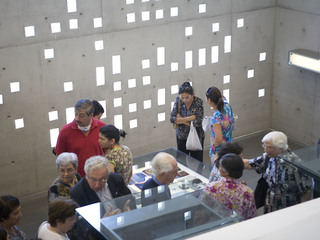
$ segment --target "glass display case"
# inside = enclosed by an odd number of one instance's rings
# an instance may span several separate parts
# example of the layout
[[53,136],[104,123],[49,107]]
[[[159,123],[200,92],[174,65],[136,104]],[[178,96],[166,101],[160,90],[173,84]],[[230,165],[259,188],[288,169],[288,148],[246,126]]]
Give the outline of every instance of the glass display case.
[[[199,195],[202,194],[202,190],[208,181],[208,177],[210,173],[210,167],[174,148],[169,148],[139,156],[133,158],[134,166],[133,177],[128,187],[132,190],[132,195],[128,195],[105,202],[97,203],[76,209],[80,217],[81,225],[78,224],[78,236],[84,236],[84,239],[177,239],[193,235],[198,233],[227,225],[242,220],[240,216],[212,198],[207,197],[205,202],[199,199]],[[151,177],[151,162],[154,156],[160,152],[166,152],[172,155],[177,159],[178,165],[178,175],[173,183],[165,186],[160,186],[154,189],[141,190],[143,183]],[[167,198],[167,191],[170,191],[171,198]],[[129,204],[132,208],[128,209]]]
[[281,158],[291,163],[296,166],[307,174],[314,178],[316,181],[320,181],[320,145],[316,145],[318,146],[313,146],[307,147],[293,151],[293,153],[297,155],[301,161],[298,161],[287,158],[287,155],[282,155]]
[[93,228],[100,237],[94,239],[137,239],[141,240],[146,239],[177,239],[192,235],[209,230],[210,230],[241,221],[242,217],[212,198],[208,202],[208,196],[205,202],[199,199],[200,189],[193,192],[170,199],[143,206],[137,204],[135,208],[112,215],[118,209],[123,209],[122,202],[131,201],[141,198],[140,193],[115,199],[111,201],[93,204],[76,209],[78,213],[87,224],[82,226],[82,231],[88,232],[89,228]]

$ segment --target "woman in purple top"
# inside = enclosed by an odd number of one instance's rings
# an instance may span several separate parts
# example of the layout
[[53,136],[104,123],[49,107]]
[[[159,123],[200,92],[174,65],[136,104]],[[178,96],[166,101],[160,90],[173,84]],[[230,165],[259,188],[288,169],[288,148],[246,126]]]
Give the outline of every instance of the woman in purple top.
[[208,184],[203,192],[200,197],[204,202],[212,202],[211,197],[219,201],[223,204],[230,209],[235,211],[245,219],[252,218],[256,216],[256,208],[253,190],[241,182],[240,177],[242,176],[244,168],[244,164],[242,158],[238,155],[230,153],[223,156],[220,160],[220,164],[219,168],[220,174],[222,178],[219,182],[212,182]]

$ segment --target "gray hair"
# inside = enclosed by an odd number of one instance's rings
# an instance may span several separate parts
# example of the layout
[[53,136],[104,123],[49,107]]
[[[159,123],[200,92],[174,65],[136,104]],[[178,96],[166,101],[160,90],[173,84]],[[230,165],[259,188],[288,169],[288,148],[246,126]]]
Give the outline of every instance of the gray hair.
[[104,167],[107,167],[108,171],[110,171],[110,166],[109,162],[106,157],[100,156],[93,156],[86,160],[84,168],[86,174],[87,176],[89,172],[96,169],[100,169]]
[[56,159],[56,165],[59,170],[60,165],[61,166],[65,166],[69,164],[71,162],[75,169],[77,169],[78,165],[78,158],[76,154],[74,153],[66,152],[62,152]]
[[287,137],[283,132],[276,131],[272,131],[264,136],[262,140],[262,143],[271,142],[273,146],[280,149],[284,151],[286,151],[288,150],[288,146]]
[[158,175],[163,172],[168,172],[172,170],[173,170],[172,161],[176,161],[176,160],[173,156],[169,154],[164,152],[160,152],[153,158],[152,163],[152,171],[155,176],[159,176]]
[[78,101],[75,106],[75,111],[84,110],[86,110],[86,112],[88,116],[92,114],[94,111],[94,107],[91,101],[92,100],[86,99],[82,99]]

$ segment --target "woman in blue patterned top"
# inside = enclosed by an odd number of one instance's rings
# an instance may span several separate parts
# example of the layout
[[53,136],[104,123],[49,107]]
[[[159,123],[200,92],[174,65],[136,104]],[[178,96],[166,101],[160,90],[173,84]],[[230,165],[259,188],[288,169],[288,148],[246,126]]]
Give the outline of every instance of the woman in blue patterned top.
[[203,101],[198,97],[194,96],[193,89],[189,82],[184,82],[179,88],[179,95],[176,99],[172,110],[170,119],[171,123],[176,123],[178,126],[176,130],[177,149],[197,159],[202,162],[203,160],[203,150],[196,151],[190,151],[186,149],[186,143],[190,129],[190,124],[193,123],[197,131],[202,148],[203,149],[203,144],[205,135],[202,128],[203,110]]
[[213,108],[214,112],[212,118],[211,125],[210,148],[209,157],[210,155],[212,165],[216,157],[216,153],[218,152],[220,148],[222,143],[232,141],[232,130],[233,112],[231,107],[224,96],[223,96],[218,88],[214,87],[210,87],[207,91],[206,95],[209,106]]

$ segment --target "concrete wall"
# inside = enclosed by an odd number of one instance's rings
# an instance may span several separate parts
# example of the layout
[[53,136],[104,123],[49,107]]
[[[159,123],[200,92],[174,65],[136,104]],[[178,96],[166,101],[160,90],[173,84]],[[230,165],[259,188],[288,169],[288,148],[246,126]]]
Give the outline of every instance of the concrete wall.
[[[276,1],[257,0],[163,1],[136,1],[128,6],[124,0],[93,1],[77,0],[77,12],[68,13],[66,0],[9,0],[1,3],[0,14],[0,104],[1,141],[0,174],[2,178],[0,185],[0,195],[7,193],[22,196],[46,190],[51,182],[57,175],[55,167],[55,158],[51,152],[50,130],[59,129],[66,124],[66,108],[73,107],[76,101],[85,97],[106,102],[107,115],[103,122],[119,125],[121,122],[114,122],[114,116],[122,115],[122,126],[129,134],[122,143],[130,147],[134,156],[168,147],[175,146],[175,134],[169,122],[171,104],[177,95],[174,89],[186,80],[192,81],[196,95],[204,99],[206,89],[213,85],[230,92],[230,101],[234,110],[239,116],[238,127],[235,133],[236,137],[272,127],[276,129],[288,131],[288,135],[302,140],[311,139],[306,131],[300,132],[295,129],[287,129],[288,123],[278,120],[288,116],[281,116],[289,97],[277,91],[289,89],[286,84],[293,86],[289,93],[296,96],[295,87],[285,81],[296,69],[286,65],[287,47],[285,39],[294,42],[289,32],[280,29],[278,25],[283,12],[289,17],[294,14],[296,21],[316,18],[316,15],[286,9],[282,6],[276,8]],[[121,72],[116,74],[112,72],[112,56],[121,56]],[[165,47],[165,65],[157,65],[157,47]],[[104,67],[105,81],[97,86],[96,75],[96,67]],[[219,47],[219,63],[211,63],[211,49],[214,45]],[[316,84],[312,79],[316,75],[296,70],[297,74],[306,81]],[[185,69],[185,51],[192,51],[192,68]],[[199,49],[206,49],[205,65],[199,66],[198,57]],[[231,52],[224,53],[225,36],[231,36],[232,42]],[[35,26],[35,36],[26,37],[23,29],[27,26]],[[165,89],[165,104],[158,105],[158,89]],[[52,33],[50,25],[59,21],[62,32]],[[78,19],[78,29],[69,30],[69,19]],[[45,59],[44,54],[45,49],[54,49],[54,58]],[[103,23],[101,28],[93,28],[93,18],[101,18]],[[135,13],[136,21],[132,23],[126,23],[127,13]],[[58,119],[49,122],[48,112],[58,111]],[[140,16],[143,11],[150,11],[150,20],[142,21]],[[20,92],[11,92],[10,85],[19,82]],[[72,82],[73,91],[64,92],[64,84]],[[24,127],[16,129],[15,123],[16,119],[23,119]],[[163,19],[155,19],[155,12],[162,9],[164,14]],[[95,41],[103,41],[103,50],[95,50]],[[114,99],[122,97],[122,106],[114,108]],[[212,33],[212,23],[220,23],[219,32]],[[150,59],[150,68],[142,69],[141,62]],[[136,79],[136,87],[128,88],[128,79]],[[206,13],[198,13],[199,4],[206,4]],[[192,27],[193,31],[192,36],[185,36],[185,27]],[[151,108],[145,110],[142,103],[146,100],[151,100]],[[280,1],[282,5],[299,6],[298,0],[294,5],[289,1]],[[136,102],[137,111],[129,112],[128,106]],[[178,16],[170,16],[170,12],[174,7],[178,7]],[[144,76],[150,76],[150,84],[144,85],[142,80]],[[121,82],[121,90],[114,91],[114,82]],[[177,63],[178,71],[171,71],[171,63]],[[230,83],[224,83],[222,77],[230,75]],[[261,53],[266,53],[266,60],[258,61]],[[299,121],[293,121],[291,117],[290,124],[298,128]],[[248,79],[247,75],[249,70],[254,70],[254,76]],[[243,27],[237,27],[238,19],[243,19]],[[137,127],[129,128],[132,120],[137,122]],[[211,114],[209,107],[205,105],[206,116]],[[310,120],[314,126],[317,118],[312,115]],[[313,41],[314,33],[307,32],[308,37]],[[164,120],[159,122],[158,114],[163,114]],[[289,116],[295,114],[294,109],[287,112]],[[292,47],[301,47],[298,40]],[[316,91],[313,86],[307,84],[309,89]],[[282,81],[278,89],[276,83]],[[258,97],[258,93],[263,91],[262,96]],[[206,138],[206,145],[210,144]],[[281,65],[276,64],[281,60]]]
[[275,43],[273,69],[272,115],[271,124],[272,128],[276,129],[280,129],[292,137],[301,142],[311,145],[316,144],[320,137],[320,81],[319,74],[288,65],[288,51],[301,48],[316,52],[320,52],[320,31],[319,27],[320,23],[320,2],[316,0],[300,1],[283,0],[278,2],[279,7],[277,8],[275,26]]

